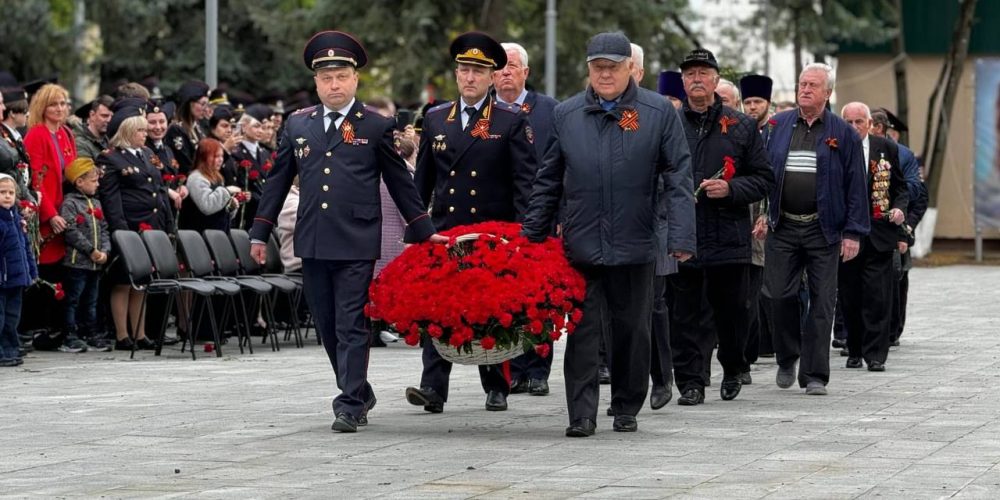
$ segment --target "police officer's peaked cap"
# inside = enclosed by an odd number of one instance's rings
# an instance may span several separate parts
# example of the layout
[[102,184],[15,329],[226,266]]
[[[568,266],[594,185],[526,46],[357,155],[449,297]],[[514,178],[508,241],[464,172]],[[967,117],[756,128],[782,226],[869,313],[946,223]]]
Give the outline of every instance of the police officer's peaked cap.
[[501,44],[487,34],[480,32],[467,32],[455,38],[450,47],[450,53],[456,62],[464,64],[476,65],[493,69],[499,69],[505,67],[507,63],[506,51]]
[[113,106],[114,113],[108,125],[107,133],[109,137],[114,137],[122,124],[126,119],[138,116],[145,116],[148,103],[142,99],[130,98],[117,101]]
[[368,60],[365,50],[361,43],[351,35],[340,31],[322,31],[314,35],[306,44],[303,53],[304,63],[309,69],[314,71],[319,69],[331,67],[345,67],[362,68],[367,64]]

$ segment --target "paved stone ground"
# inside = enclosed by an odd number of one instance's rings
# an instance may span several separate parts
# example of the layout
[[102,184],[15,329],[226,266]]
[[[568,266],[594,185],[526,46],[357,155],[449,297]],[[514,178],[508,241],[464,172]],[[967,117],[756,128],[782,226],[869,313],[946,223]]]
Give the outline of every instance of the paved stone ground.
[[[196,362],[174,350],[159,359],[146,355],[132,362],[122,353],[33,353],[22,368],[0,370],[0,495],[18,497],[63,497],[67,496],[253,498],[261,497],[506,498],[671,498],[1000,498],[1000,403],[995,393],[1000,373],[1000,267],[947,267],[912,271],[910,321],[901,347],[892,351],[885,373],[846,369],[835,351],[829,397],[807,397],[798,389],[777,389],[773,359],[758,365],[754,380],[733,403],[718,398],[719,367],[706,404],[692,408],[671,404],[656,412],[643,409],[636,434],[613,433],[610,418],[600,416],[598,434],[585,440],[562,437],[566,423],[560,344],[550,397],[511,396],[509,412],[485,412],[477,375],[473,367],[455,367],[452,398],[442,415],[427,414],[405,402],[402,389],[419,381],[420,357],[418,350],[400,344],[372,351],[371,378],[380,399],[369,426],[353,436],[330,432],[332,374],[323,350],[311,342],[301,350],[286,342],[279,353],[261,346],[253,356],[228,352],[220,360],[202,353]],[[607,386],[603,386],[602,410],[607,404]]]

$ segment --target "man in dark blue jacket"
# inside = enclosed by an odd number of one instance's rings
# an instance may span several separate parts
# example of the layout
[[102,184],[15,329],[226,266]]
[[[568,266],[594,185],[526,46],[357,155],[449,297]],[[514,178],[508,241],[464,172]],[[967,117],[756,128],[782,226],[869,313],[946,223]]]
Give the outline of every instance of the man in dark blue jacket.
[[396,205],[408,224],[405,237],[407,242],[423,241],[447,242],[447,238],[436,234],[405,164],[396,152],[393,142],[394,120],[385,118],[355,98],[359,76],[358,70],[368,62],[364,48],[352,35],[337,31],[318,32],[306,45],[303,62],[313,72],[321,105],[301,109],[288,118],[280,139],[278,152],[250,231],[253,257],[263,265],[266,261],[266,242],[296,175],[301,186],[294,245],[296,256],[303,258],[304,293],[335,374],[340,394],[332,402],[336,418],[331,429],[340,432],[354,432],[367,423],[367,414],[377,400],[367,379],[368,357],[371,336],[363,313],[375,264],[381,249],[380,179],[384,181]]
[[[768,222],[771,229],[766,242],[765,286],[770,294],[774,332],[774,347],[779,368],[775,381],[780,388],[789,388],[796,381],[796,364],[801,360],[797,380],[809,395],[826,395],[829,376],[829,346],[837,289],[838,256],[846,263],[858,254],[860,240],[870,229],[861,139],[853,128],[825,107],[833,91],[835,76],[831,67],[820,62],[805,66],[799,77],[796,109],[777,114],[768,150],[776,181],[770,197]],[[801,331],[798,294],[803,268],[807,271],[809,282],[810,306],[805,329]]]
[[[551,128],[552,113],[558,102],[553,98],[526,88],[526,82],[530,72],[528,53],[522,46],[516,43],[501,43],[507,54],[507,65],[493,73],[493,82],[497,101],[518,107],[528,120],[532,133],[537,158],[542,159]],[[541,357],[535,351],[531,350],[510,361],[511,393],[528,393],[541,396],[549,393],[548,381],[554,356]],[[551,347],[552,341],[548,341]]]
[[[553,118],[552,130],[541,169],[537,174],[522,232],[533,241],[542,241],[549,235],[558,211],[563,230],[563,244],[569,261],[584,274],[587,284],[582,321],[568,340],[564,369],[570,423],[565,435],[572,437],[586,437],[595,433],[598,398],[599,341],[602,334],[602,309],[610,315],[611,385],[615,432],[636,432],[636,415],[644,403],[649,382],[650,338],[655,254],[658,250],[657,215],[665,212],[669,220],[668,251],[683,262],[695,252],[694,207],[689,153],[678,115],[661,95],[638,87],[630,75],[631,42],[622,33],[601,33],[589,40],[587,54],[590,84],[586,90],[557,105]],[[658,194],[657,183],[662,172],[665,185],[662,195]]]
[[718,63],[710,50],[694,49],[680,65],[687,98],[681,110],[684,129],[692,159],[692,176],[698,187],[696,194],[697,245],[698,257],[680,265],[678,273],[668,278],[674,300],[672,316],[675,320],[671,337],[676,382],[681,392],[680,405],[697,405],[704,401],[705,372],[714,346],[718,341],[718,357],[724,372],[720,391],[722,400],[733,400],[740,392],[745,361],[744,354],[751,321],[751,229],[753,222],[749,204],[762,200],[773,186],[773,176],[755,119],[725,106],[715,90],[720,80]]

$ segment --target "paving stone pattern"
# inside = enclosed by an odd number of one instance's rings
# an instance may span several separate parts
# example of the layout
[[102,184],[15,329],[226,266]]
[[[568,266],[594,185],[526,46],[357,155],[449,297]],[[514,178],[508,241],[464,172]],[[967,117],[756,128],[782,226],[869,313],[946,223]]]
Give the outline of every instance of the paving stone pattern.
[[721,371],[716,364],[705,405],[641,411],[637,434],[611,432],[611,419],[603,415],[610,392],[604,385],[597,435],[583,440],[563,437],[567,417],[561,365],[564,343],[558,343],[550,396],[511,395],[509,412],[486,412],[476,369],[457,365],[453,371],[451,397],[443,414],[432,415],[404,402],[403,389],[420,381],[420,352],[401,343],[372,351],[370,378],[380,398],[369,425],[356,434],[332,433],[330,403],[335,381],[324,352],[312,336],[302,350],[285,341],[279,353],[259,344],[255,355],[241,355],[230,345],[220,360],[201,351],[196,362],[174,348],[158,359],[144,352],[131,362],[126,353],[33,353],[21,368],[0,370],[0,495],[13,497],[394,498],[907,498],[1000,498],[1000,287],[1000,267],[949,267],[912,270],[910,317],[901,347],[892,349],[885,373],[845,369],[843,358],[833,351],[830,396],[808,397],[799,389],[777,389],[773,359],[763,359],[737,400],[723,403],[717,395]]

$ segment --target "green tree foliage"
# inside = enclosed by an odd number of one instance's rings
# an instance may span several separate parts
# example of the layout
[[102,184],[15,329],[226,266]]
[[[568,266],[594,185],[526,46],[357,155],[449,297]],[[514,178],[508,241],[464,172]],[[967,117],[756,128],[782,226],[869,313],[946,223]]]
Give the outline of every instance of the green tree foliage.
[[[303,65],[301,51],[309,36],[322,29],[339,29],[356,34],[367,47],[371,60],[362,78],[361,95],[386,94],[405,104],[418,103],[428,85],[433,85],[440,100],[456,95],[448,44],[455,35],[473,29],[485,31],[502,41],[518,41],[529,51],[532,73],[528,83],[541,90],[544,78],[545,0],[371,0],[360,7],[355,3],[309,0],[219,0],[219,82],[258,96],[271,91],[291,93],[312,88],[311,75]],[[204,78],[204,0],[85,0],[87,28],[98,33],[96,47],[83,48],[96,59],[74,53],[72,25],[75,0],[19,0],[17,8],[7,9],[0,19],[0,68],[10,68],[22,81],[58,72],[66,79],[74,76],[70,69],[79,69],[99,79],[101,91],[107,92],[122,81],[157,76],[167,95],[186,79]],[[588,38],[599,31],[620,30],[645,49],[648,88],[657,70],[675,65],[692,44],[681,34],[670,16],[687,17],[687,0],[625,0],[612,3],[596,3],[583,0],[558,0],[557,76],[559,98],[581,90],[586,74],[585,49]],[[79,61],[97,59],[86,66]]]

